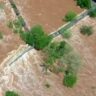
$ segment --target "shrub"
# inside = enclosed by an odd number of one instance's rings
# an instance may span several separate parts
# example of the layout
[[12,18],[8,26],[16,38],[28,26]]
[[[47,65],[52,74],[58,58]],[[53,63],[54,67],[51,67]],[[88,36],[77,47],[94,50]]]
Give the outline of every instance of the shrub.
[[65,30],[67,31],[62,32],[62,36],[67,39],[69,39],[72,35],[71,31],[69,30]]
[[3,39],[3,35],[0,31],[0,39]]
[[5,94],[5,96],[19,96],[16,92],[12,91],[7,91]]
[[17,20],[9,21],[7,24],[7,26],[12,29],[13,29],[13,32],[16,33],[20,33],[22,30],[22,21],[21,23],[20,19],[15,19]]
[[47,83],[44,85],[48,88],[50,88],[50,84],[48,83]]
[[69,73],[65,75],[63,80],[63,84],[68,87],[73,87],[74,85],[75,83],[76,85],[77,80],[77,76],[71,73]]
[[81,59],[79,55],[72,50],[72,51],[69,52],[64,55],[61,59],[62,64],[66,64],[67,66],[67,71],[71,71],[73,73],[77,72],[79,67],[80,67],[81,63]]
[[8,27],[13,29],[13,22],[12,21],[8,21],[7,25]]
[[96,16],[96,9],[93,10],[92,9],[89,13],[89,16],[93,18],[95,18]]
[[87,35],[88,35],[88,36],[92,34],[93,32],[92,26],[88,26],[84,25],[82,27],[81,25],[80,31],[82,34]]
[[91,7],[91,0],[75,0],[78,6],[82,7],[80,8],[90,9]]
[[74,20],[72,19],[75,19],[76,15],[76,13],[72,11],[70,11],[65,15],[66,16],[62,19],[67,22]]
[[65,54],[61,59],[61,61],[63,65],[66,64],[65,75],[63,82],[64,85],[68,87],[73,87],[73,86],[76,82],[77,77],[75,77],[77,72],[78,72],[79,69],[81,64],[81,59],[79,55],[74,52],[74,50],[71,50],[71,51]]

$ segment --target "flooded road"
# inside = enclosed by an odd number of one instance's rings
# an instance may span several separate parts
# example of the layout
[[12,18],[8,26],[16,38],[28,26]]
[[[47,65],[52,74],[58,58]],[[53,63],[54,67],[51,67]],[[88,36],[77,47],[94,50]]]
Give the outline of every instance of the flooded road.
[[24,0],[26,1],[22,0],[14,0],[18,6],[19,9],[22,14],[27,21],[30,26],[32,26],[38,24],[42,25],[46,31],[50,33],[50,32],[54,31],[59,27],[65,23],[65,22],[62,21],[63,18],[65,14],[69,11],[75,11],[76,13],[80,13],[82,10],[78,7],[76,5],[74,1],[75,0],[46,0],[48,1],[44,0]]

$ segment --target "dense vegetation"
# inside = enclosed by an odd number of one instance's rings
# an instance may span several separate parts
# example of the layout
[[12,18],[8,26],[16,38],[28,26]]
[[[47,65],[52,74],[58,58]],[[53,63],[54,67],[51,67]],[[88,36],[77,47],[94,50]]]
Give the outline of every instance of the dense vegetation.
[[82,8],[90,9],[91,7],[91,0],[75,0],[78,6],[80,6]]
[[67,22],[70,21],[74,20],[76,16],[76,13],[72,11],[70,11],[65,15],[66,16],[62,19]]

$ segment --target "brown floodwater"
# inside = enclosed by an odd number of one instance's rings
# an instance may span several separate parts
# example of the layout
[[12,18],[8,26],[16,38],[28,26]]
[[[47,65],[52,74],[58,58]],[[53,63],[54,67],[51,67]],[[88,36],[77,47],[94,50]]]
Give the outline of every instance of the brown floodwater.
[[65,22],[62,21],[62,19],[67,12],[70,11],[75,11],[76,13],[80,13],[82,10],[78,7],[77,7],[75,2],[73,1],[75,0],[46,0],[48,1],[44,0],[14,0],[18,6],[19,9],[24,17],[27,21],[30,26],[32,26],[38,24],[42,25],[45,30],[50,33],[50,32],[54,31],[59,27],[65,23]]

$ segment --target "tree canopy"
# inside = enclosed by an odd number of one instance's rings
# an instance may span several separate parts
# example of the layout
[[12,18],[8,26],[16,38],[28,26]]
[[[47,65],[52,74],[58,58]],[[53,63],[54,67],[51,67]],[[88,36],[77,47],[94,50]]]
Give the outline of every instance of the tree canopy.
[[75,0],[78,6],[82,7],[80,8],[90,9],[91,7],[91,0]]
[[43,28],[39,25],[35,25],[37,26],[32,27],[29,32],[25,32],[21,33],[21,36],[24,41],[28,44],[32,46],[38,50],[43,49],[45,47],[51,42],[52,38],[46,34],[45,33],[43,30]]

